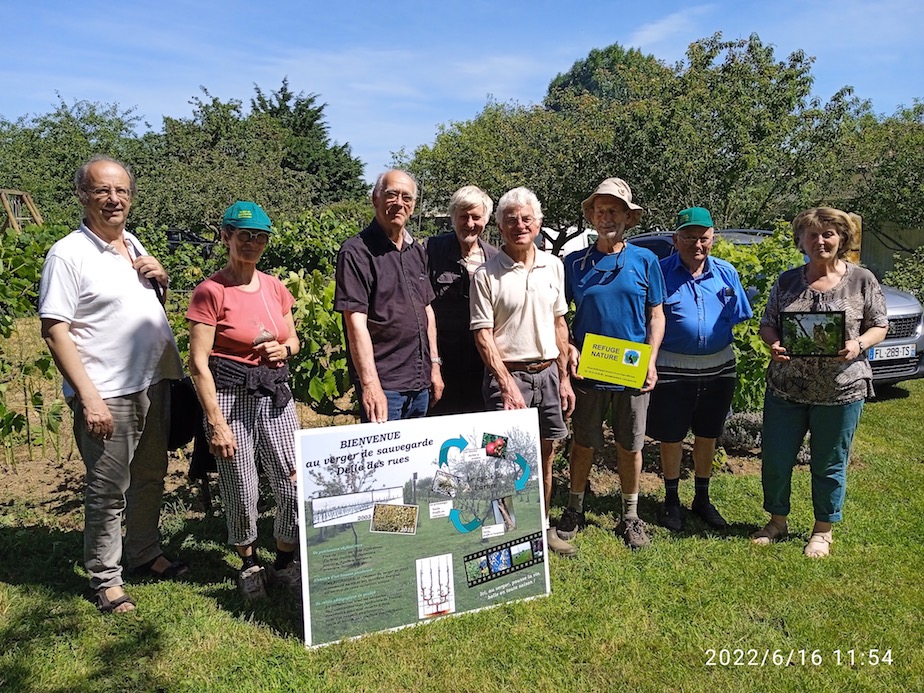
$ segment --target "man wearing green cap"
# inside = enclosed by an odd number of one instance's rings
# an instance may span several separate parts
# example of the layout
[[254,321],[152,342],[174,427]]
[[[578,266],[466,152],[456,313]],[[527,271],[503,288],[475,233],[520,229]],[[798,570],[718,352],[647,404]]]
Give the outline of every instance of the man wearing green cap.
[[709,485],[717,437],[721,435],[736,385],[736,376],[732,329],[734,325],[752,317],[752,311],[736,270],[726,261],[708,256],[714,241],[714,225],[709,211],[701,206],[681,210],[676,219],[673,240],[676,253],[660,262],[666,288],[664,307],[666,322],[665,335],[657,357],[658,382],[651,396],[647,425],[648,436],[661,442],[660,453],[666,491],[662,522],[671,531],[680,531],[684,523],[678,492],[683,440],[691,428],[694,434],[693,457],[695,477],[695,495],[690,509],[711,528],[724,531],[728,524],[709,499]]

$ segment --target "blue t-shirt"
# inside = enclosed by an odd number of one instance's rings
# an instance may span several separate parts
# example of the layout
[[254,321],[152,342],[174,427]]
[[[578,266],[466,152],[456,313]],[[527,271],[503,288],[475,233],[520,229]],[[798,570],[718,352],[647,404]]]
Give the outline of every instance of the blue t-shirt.
[[646,309],[663,303],[665,294],[664,282],[656,255],[649,250],[627,244],[620,253],[605,254],[598,250],[595,245],[569,254],[565,259],[566,299],[575,303],[575,313],[572,325],[572,334],[576,345],[580,350],[587,332],[637,342],[645,342],[647,335]]
[[664,308],[666,322],[665,335],[661,345],[663,350],[686,355],[703,355],[714,354],[721,351],[733,342],[732,328],[736,324],[751,318],[753,313],[737,272],[731,264],[721,259],[708,257],[701,275],[695,278],[682,263],[678,253],[660,261],[666,289]]

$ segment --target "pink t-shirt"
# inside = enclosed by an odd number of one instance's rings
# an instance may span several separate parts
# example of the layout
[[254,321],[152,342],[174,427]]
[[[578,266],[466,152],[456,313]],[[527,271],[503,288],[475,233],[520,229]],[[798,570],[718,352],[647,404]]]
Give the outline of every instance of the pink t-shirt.
[[261,359],[254,349],[254,345],[273,339],[283,343],[289,336],[286,317],[294,305],[294,297],[277,278],[257,271],[260,287],[256,292],[245,291],[240,286],[231,286],[222,272],[218,272],[198,285],[194,291],[186,315],[187,319],[216,327],[215,343],[210,354],[254,365],[260,365]]

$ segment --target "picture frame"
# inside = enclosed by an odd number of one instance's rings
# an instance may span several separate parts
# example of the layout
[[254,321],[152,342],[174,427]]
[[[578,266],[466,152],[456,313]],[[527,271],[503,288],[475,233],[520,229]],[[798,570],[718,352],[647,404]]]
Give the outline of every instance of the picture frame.
[[844,348],[846,337],[846,311],[788,311],[780,314],[780,345],[786,349],[786,355],[793,357],[834,357]]

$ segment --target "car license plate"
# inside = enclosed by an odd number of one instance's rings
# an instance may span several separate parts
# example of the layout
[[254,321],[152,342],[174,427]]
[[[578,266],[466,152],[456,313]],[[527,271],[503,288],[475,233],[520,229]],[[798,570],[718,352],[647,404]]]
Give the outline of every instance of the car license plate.
[[904,344],[906,345],[874,347],[869,350],[869,361],[880,361],[914,357],[915,355],[915,345],[911,344]]

